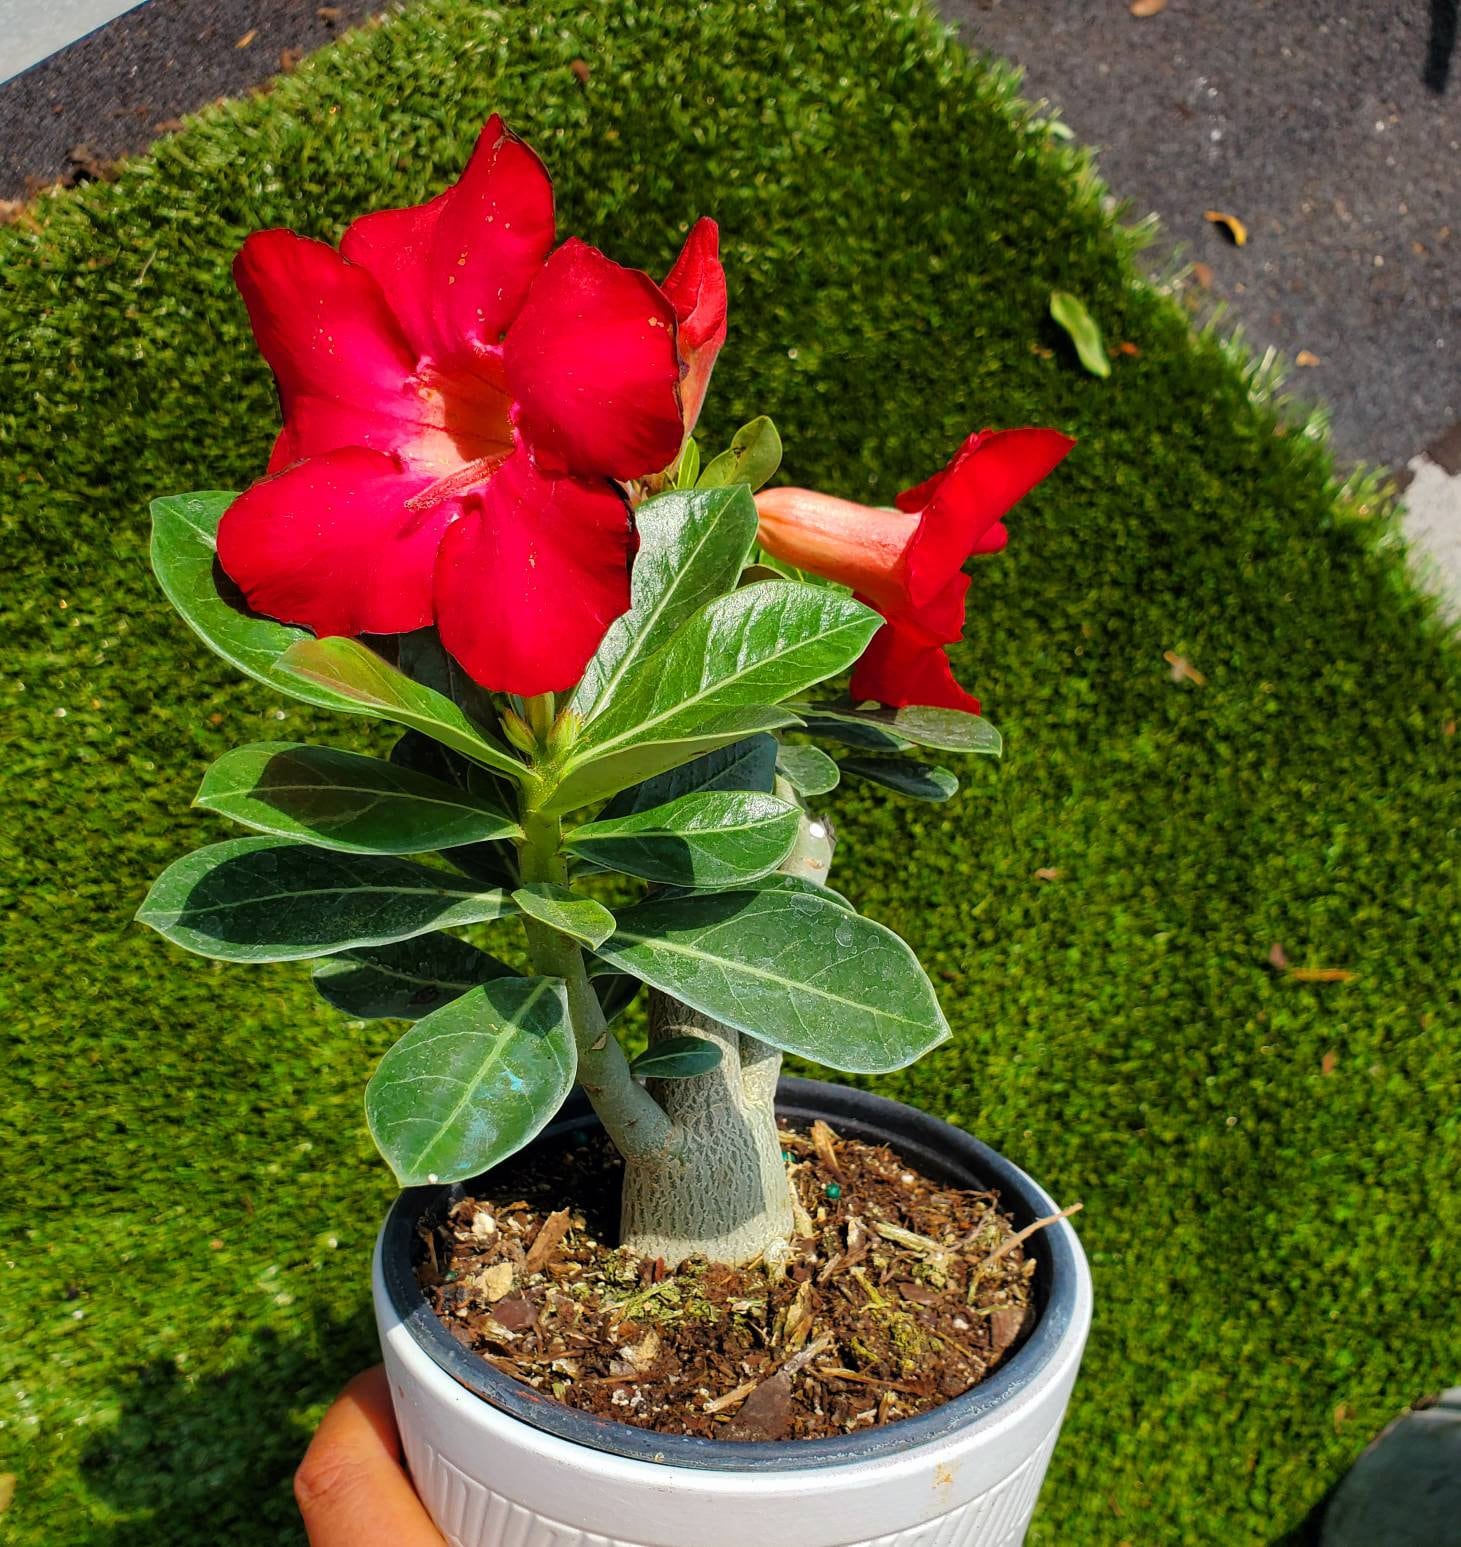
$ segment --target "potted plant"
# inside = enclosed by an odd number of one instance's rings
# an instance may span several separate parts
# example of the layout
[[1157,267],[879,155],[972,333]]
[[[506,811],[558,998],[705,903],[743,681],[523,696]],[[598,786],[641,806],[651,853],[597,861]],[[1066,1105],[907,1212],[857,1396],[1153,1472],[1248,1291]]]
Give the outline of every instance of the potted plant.
[[[253,830],[177,860],[154,885],[138,916],[177,945],[226,962],[313,959],[315,986],[348,1015],[411,1021],[366,1086],[367,1123],[402,1187],[374,1261],[377,1316],[406,1452],[422,1498],[453,1543],[635,1547],[1007,1543],[1022,1537],[1073,1384],[1089,1319],[1089,1276],[1073,1232],[1035,1182],[959,1129],[860,1090],[778,1077],[783,1053],[864,1075],[902,1068],[949,1036],[934,990],[907,945],[827,885],[833,833],[810,803],[849,777],[925,801],[947,799],[957,781],[923,751],[997,754],[1000,739],[953,677],[943,647],[962,633],[968,557],[1004,545],[1003,516],[1071,447],[1052,430],[973,434],[945,470],[882,511],[768,483],[781,459],[775,427],[758,418],[704,466],[692,431],[727,327],[716,226],[701,220],[662,285],[555,231],[551,183],[534,154],[492,118],[459,182],[424,206],[365,215],[335,248],[278,230],[250,237],[234,272],[281,396],[284,422],[266,476],[242,494],[196,493],[155,502],[152,562],[165,593],[204,642],[247,674],[299,701],[392,726],[388,755],[278,741],[231,751],[208,770],[196,802]],[[648,1046],[631,1060],[612,1022],[647,989]]]

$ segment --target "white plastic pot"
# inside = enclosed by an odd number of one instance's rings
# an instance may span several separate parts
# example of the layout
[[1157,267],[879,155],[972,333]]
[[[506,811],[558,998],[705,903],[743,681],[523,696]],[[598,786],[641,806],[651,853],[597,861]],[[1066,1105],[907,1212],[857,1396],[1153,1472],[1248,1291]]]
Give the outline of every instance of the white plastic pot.
[[[417,1490],[452,1547],[968,1547],[1014,1547],[1024,1538],[1073,1387],[1091,1316],[1090,1274],[1074,1230],[1064,1221],[1035,1233],[1025,1248],[1036,1260],[1037,1327],[999,1369],[971,1392],[918,1417],[832,1439],[742,1444],[660,1434],[578,1413],[515,1382],[458,1345],[437,1321],[416,1284],[410,1255],[418,1221],[450,1207],[462,1188],[421,1188],[401,1195],[377,1243],[373,1277],[378,1326],[405,1452]],[[958,1184],[995,1187],[1018,1227],[1056,1211],[1051,1199],[1024,1173],[961,1131],[900,1104],[839,1086],[788,1079],[779,1087],[778,1110],[805,1123],[819,1116],[848,1136],[890,1143],[921,1170]],[[572,1108],[536,1142],[553,1143],[594,1123],[584,1108]]]

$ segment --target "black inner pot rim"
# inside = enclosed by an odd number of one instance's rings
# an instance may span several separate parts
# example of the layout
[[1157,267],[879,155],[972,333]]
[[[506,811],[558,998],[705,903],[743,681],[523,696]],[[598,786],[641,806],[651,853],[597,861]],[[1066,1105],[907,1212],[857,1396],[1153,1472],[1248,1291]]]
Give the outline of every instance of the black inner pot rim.
[[[1058,1355],[1077,1307],[1078,1272],[1073,1230],[1063,1223],[1035,1232],[1024,1248],[1035,1260],[1036,1327],[1003,1365],[979,1385],[927,1412],[843,1436],[773,1442],[736,1442],[667,1434],[580,1412],[511,1378],[456,1342],[440,1323],[416,1279],[410,1256],[419,1220],[440,1217],[482,1179],[467,1182],[405,1189],[391,1208],[382,1235],[382,1270],[389,1302],[415,1341],[443,1371],[490,1405],[538,1429],[577,1444],[630,1459],[712,1471],[796,1470],[865,1463],[936,1442],[985,1418],[1020,1391],[1032,1384]],[[777,1114],[801,1124],[822,1118],[850,1137],[891,1145],[909,1162],[936,1180],[999,1191],[1001,1204],[1019,1229],[1056,1210],[1048,1195],[1012,1163],[959,1128],[896,1101],[832,1083],[783,1077],[778,1086]],[[576,1090],[555,1120],[532,1143],[551,1144],[599,1125],[582,1093]]]

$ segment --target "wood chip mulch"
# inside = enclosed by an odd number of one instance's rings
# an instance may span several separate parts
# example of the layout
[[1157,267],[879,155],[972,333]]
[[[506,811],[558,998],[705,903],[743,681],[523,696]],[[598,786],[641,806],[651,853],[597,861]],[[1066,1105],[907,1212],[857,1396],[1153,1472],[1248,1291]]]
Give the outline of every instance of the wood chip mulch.
[[1032,1281],[1036,1262],[1026,1257],[995,1194],[948,1187],[917,1174],[890,1149],[839,1137],[820,1122],[810,1132],[782,1131],[800,1214],[800,1230],[784,1275],[690,1260],[674,1271],[614,1247],[621,1164],[606,1141],[595,1140],[499,1168],[491,1192],[461,1201],[439,1225],[420,1228],[417,1273],[429,1302],[453,1337],[504,1372],[583,1411],[666,1433],[739,1440],[829,1437],[925,1412],[970,1389],[998,1366],[1033,1326]]

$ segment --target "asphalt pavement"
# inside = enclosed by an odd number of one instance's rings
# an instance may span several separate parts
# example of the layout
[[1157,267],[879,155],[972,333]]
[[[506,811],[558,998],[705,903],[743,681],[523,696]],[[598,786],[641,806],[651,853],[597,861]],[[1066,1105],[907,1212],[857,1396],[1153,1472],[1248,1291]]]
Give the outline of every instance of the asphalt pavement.
[[[1212,268],[1212,288],[1258,350],[1273,346],[1291,367],[1291,389],[1332,406],[1335,447],[1342,456],[1400,468],[1461,418],[1461,63],[1456,44],[1457,0],[1170,0],[1153,16],[1132,15],[1129,0],[942,0],[941,9],[968,43],[1013,60],[1025,69],[1025,96],[1050,99],[1081,140],[1097,147],[1103,177],[1137,214],[1158,213],[1166,243]],[[1236,248],[1204,212],[1236,214],[1248,227],[1248,243]]]

